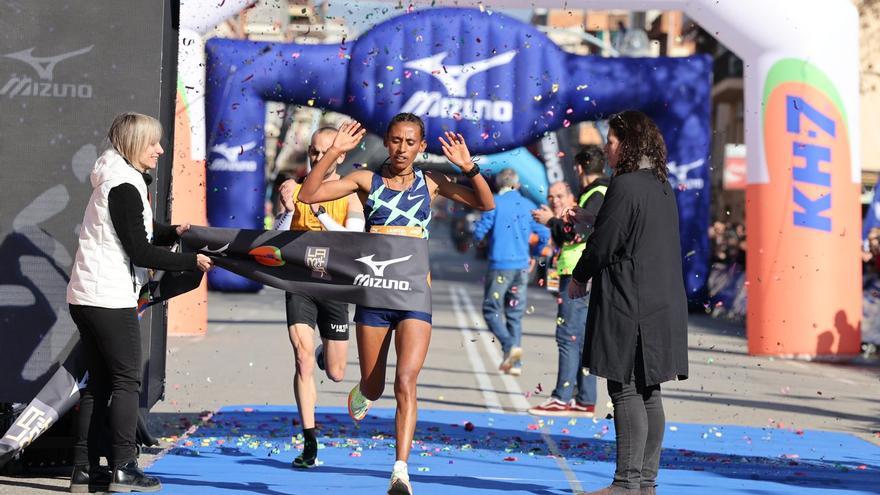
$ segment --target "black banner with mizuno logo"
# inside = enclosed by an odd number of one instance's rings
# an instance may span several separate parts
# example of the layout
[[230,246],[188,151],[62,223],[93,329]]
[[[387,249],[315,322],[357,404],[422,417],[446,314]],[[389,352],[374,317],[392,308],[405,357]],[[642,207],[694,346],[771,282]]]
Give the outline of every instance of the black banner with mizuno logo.
[[212,257],[217,266],[237,274],[283,290],[305,292],[319,297],[371,307],[427,312],[431,313],[428,242],[421,238],[354,232],[316,232],[270,231],[192,227],[182,238],[187,247]]

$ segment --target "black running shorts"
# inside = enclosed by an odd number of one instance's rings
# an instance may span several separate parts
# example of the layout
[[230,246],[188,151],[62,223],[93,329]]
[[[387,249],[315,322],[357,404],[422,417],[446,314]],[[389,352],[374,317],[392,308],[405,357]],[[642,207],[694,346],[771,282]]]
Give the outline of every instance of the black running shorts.
[[306,294],[294,292],[285,292],[287,324],[291,326],[295,324],[305,324],[313,328],[317,326],[321,337],[330,340],[349,340],[349,326],[348,303],[316,298]]

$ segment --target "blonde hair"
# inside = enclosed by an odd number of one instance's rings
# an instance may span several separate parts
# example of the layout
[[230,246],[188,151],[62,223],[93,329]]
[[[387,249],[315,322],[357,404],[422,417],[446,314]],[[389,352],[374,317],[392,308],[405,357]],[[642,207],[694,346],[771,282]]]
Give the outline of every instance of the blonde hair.
[[125,112],[115,117],[108,133],[108,139],[115,150],[126,159],[129,163],[139,165],[136,161],[140,154],[150,145],[159,141],[162,135],[162,127],[159,121],[150,116],[133,112]]

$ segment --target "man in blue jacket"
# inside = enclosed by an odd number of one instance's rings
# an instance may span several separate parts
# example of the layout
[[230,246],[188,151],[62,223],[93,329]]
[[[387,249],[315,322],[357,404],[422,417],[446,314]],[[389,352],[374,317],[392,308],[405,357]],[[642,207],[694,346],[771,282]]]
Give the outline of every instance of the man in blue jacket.
[[[499,367],[500,371],[514,375],[521,375],[522,339],[521,321],[526,305],[526,295],[528,283],[528,274],[534,265],[533,257],[538,255],[547,243],[550,235],[549,229],[534,220],[531,212],[537,206],[519,192],[519,177],[513,169],[508,168],[500,171],[496,177],[496,186],[500,189],[495,198],[495,209],[485,212],[475,226],[474,237],[477,242],[488,237],[488,248],[489,268],[486,279],[483,312],[487,325],[501,344],[504,358]],[[530,250],[530,238],[533,233],[538,235],[538,243]]]

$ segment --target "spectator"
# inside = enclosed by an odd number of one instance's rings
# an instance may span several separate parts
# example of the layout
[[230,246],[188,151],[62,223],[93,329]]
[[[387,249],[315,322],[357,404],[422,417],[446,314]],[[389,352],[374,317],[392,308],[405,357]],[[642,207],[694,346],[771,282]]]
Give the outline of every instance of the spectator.
[[[111,147],[98,158],[90,174],[93,190],[86,208],[79,234],[76,258],[72,268],[66,296],[71,316],[79,332],[89,380],[82,393],[73,456],[74,465],[69,490],[73,492],[105,491],[118,492],[149,492],[161,490],[159,478],[146,475],[138,466],[138,449],[136,442],[139,396],[142,376],[141,338],[137,307],[141,288],[149,283],[150,269],[208,272],[213,266],[213,261],[205,255],[193,253],[173,253],[155,246],[169,246],[190,228],[190,224],[168,225],[153,220],[147,188],[152,179],[148,172],[157,168],[159,156],[165,153],[161,145],[162,126],[154,117],[128,111],[115,117],[108,134]],[[108,460],[109,470],[100,466],[100,441],[106,425],[111,444]]]
[[[521,344],[521,321],[526,305],[528,274],[535,266],[534,259],[548,242],[549,230],[532,219],[531,211],[537,206],[519,192],[519,177],[513,169],[508,168],[500,171],[496,179],[496,185],[500,188],[495,197],[495,209],[485,212],[475,226],[474,240],[478,242],[488,238],[489,268],[486,279],[483,312],[487,325],[501,344],[504,357],[499,367],[500,371],[514,375],[520,375],[523,350]],[[539,238],[530,255],[529,237],[534,232]]]
[[[532,212],[535,220],[547,225],[551,229],[552,239],[560,248],[557,267],[560,276],[557,314],[556,339],[558,351],[558,364],[556,385],[549,398],[543,403],[530,409],[528,413],[536,415],[567,416],[579,415],[586,416],[594,413],[597,393],[596,377],[583,370],[581,363],[588,311],[588,303],[586,298],[572,300],[567,294],[573,268],[584,251],[586,239],[592,231],[592,225],[585,225],[577,229],[569,222],[561,218],[553,218],[550,208],[546,206]],[[604,175],[605,156],[597,146],[589,146],[575,156],[576,170],[581,188],[578,204],[587,216],[595,217],[601,208],[609,182],[608,177]],[[551,188],[551,196],[563,186],[568,189],[566,183],[556,183]]]
[[573,299],[586,296],[588,280],[593,284],[583,363],[596,375],[605,377],[614,409],[617,456],[613,484],[590,495],[654,494],[665,427],[665,417],[661,396],[661,383],[674,379],[686,379],[688,374],[687,307],[682,268],[678,210],[674,193],[667,179],[666,147],[659,129],[649,117],[638,111],[625,111],[610,118],[606,155],[615,175],[583,254],[574,269],[567,293]]

